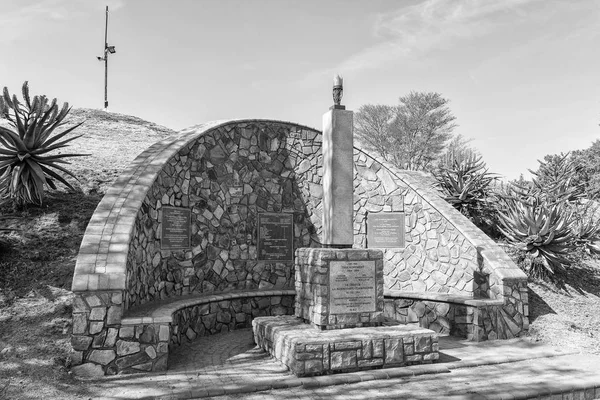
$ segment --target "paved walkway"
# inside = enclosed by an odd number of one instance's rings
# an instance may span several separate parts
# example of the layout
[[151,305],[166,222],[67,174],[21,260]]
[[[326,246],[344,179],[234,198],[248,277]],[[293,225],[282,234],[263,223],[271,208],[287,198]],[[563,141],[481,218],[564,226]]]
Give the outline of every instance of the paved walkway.
[[90,382],[90,388],[99,399],[190,399],[215,397],[219,400],[242,399],[431,399],[447,398],[454,399],[520,399],[537,398],[560,399],[600,399],[600,357],[575,354],[534,343],[524,339],[476,343],[449,337],[440,338],[440,360],[434,364],[350,373],[308,378],[298,378],[290,374],[285,367],[254,347],[251,330],[243,330],[197,339],[193,343],[184,345],[171,355],[170,369],[165,373],[143,374],[108,377]]

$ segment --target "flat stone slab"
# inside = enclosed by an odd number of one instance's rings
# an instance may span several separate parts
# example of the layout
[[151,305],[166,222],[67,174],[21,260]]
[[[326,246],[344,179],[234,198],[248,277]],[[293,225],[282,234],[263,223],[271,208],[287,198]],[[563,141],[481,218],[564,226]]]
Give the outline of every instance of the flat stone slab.
[[278,316],[276,317],[261,317],[253,319],[253,331],[255,343],[285,365],[298,377],[364,370],[396,367],[427,363],[431,363],[439,358],[438,334],[431,330],[408,325],[352,328],[326,331],[321,331],[293,316]]

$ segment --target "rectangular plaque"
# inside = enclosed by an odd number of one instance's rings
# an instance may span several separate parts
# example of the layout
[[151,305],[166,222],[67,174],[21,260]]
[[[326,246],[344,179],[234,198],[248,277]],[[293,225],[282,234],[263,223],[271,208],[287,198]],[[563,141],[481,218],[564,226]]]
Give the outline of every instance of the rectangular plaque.
[[376,296],[375,261],[330,261],[329,280],[330,283],[329,296],[330,314],[344,314],[351,313],[372,312],[376,312]]
[[405,247],[405,214],[402,212],[385,212],[383,213],[369,213],[367,217],[367,248],[401,248]]
[[161,249],[187,249],[191,247],[191,210],[186,208],[170,207],[162,207],[162,220],[161,243]]
[[293,218],[293,214],[285,213],[258,213],[258,259],[267,261],[271,260],[280,261],[286,261],[293,260],[293,237],[294,231]]

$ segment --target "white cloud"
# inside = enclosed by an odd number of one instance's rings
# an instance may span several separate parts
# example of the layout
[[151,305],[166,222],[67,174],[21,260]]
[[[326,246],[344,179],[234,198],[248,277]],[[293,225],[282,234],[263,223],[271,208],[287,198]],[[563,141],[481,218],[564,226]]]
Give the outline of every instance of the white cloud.
[[16,7],[12,9],[4,9],[0,17],[0,42],[11,42],[27,34],[32,30],[27,27],[39,26],[46,22],[55,20],[64,21],[82,17],[91,13],[102,12],[107,4],[110,11],[115,11],[125,6],[124,0],[106,0],[100,3],[87,0],[42,0],[40,1],[24,1],[18,2]]
[[528,5],[545,0],[426,0],[410,6],[401,7],[395,11],[376,15],[372,32],[377,41],[375,45],[360,50],[350,56],[338,65],[330,69],[314,71],[302,80],[303,85],[339,71],[353,74],[411,57],[417,57],[439,48],[448,48],[461,41],[485,35],[498,29],[503,26],[511,24],[530,16]]

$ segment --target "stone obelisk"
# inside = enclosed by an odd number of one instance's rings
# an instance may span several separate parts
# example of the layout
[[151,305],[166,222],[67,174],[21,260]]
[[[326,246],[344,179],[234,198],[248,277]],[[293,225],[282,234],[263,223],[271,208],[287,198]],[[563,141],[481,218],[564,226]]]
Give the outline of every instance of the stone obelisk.
[[333,94],[334,105],[323,115],[323,227],[322,245],[329,248],[351,248],[353,244],[353,180],[354,176],[353,165],[353,113],[340,104],[343,92],[343,79],[337,74],[334,79]]

